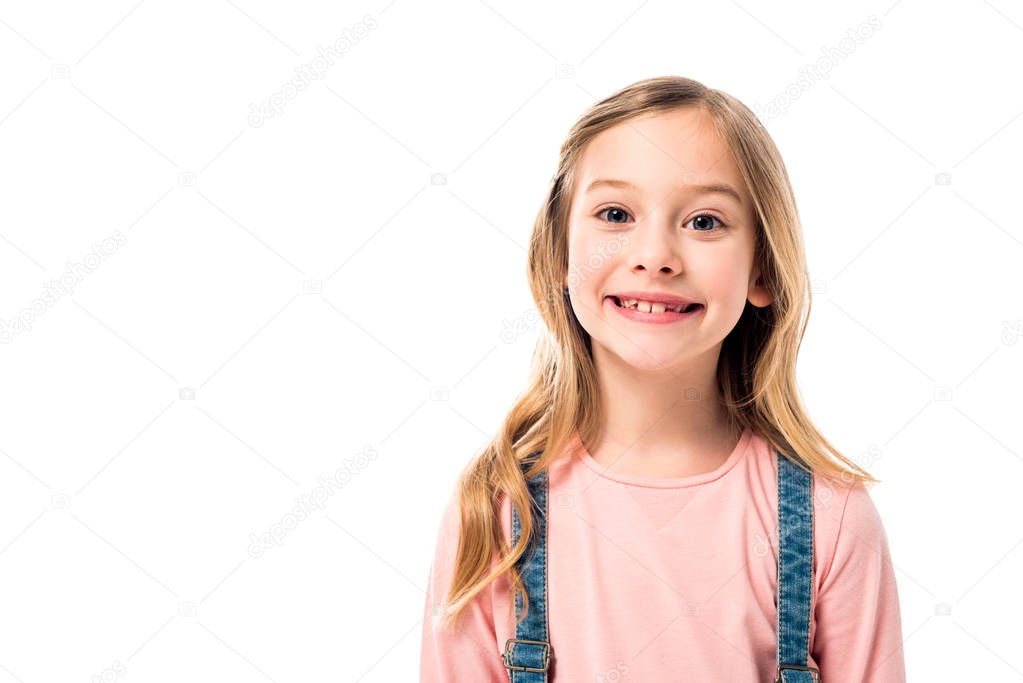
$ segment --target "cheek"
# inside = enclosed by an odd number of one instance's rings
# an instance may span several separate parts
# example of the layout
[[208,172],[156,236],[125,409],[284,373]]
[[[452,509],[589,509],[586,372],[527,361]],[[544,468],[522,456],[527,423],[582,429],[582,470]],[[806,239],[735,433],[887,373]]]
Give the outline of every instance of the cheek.
[[622,251],[621,237],[611,233],[582,229],[577,229],[573,226],[569,233],[568,248],[568,286],[578,293],[593,293],[599,288],[607,272],[612,270]]
[[609,285],[609,279],[621,256],[620,236],[596,230],[571,229],[568,241],[568,269],[566,278],[569,289],[569,297],[573,311],[582,328],[590,335],[598,334],[601,325],[603,300],[600,295]]
[[748,293],[748,280],[751,266],[744,261],[749,257],[741,249],[734,252],[719,253],[713,258],[698,261],[690,267],[690,272],[699,283],[702,290],[709,299],[724,303],[733,304],[741,308],[742,304]]

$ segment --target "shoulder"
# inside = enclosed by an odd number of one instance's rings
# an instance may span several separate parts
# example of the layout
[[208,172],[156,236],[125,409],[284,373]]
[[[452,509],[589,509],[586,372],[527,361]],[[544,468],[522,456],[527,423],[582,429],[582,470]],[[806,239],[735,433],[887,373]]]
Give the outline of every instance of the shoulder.
[[[438,525],[432,565],[430,575],[430,593],[440,602],[446,595],[457,568],[459,548],[463,541],[463,532],[478,538],[479,528],[464,530],[464,525],[474,525],[479,519],[482,512],[470,506],[464,511],[460,492],[456,489],[448,498],[444,506]],[[500,562],[500,552],[495,547],[491,554],[490,568],[492,569]]]
[[826,583],[834,573],[850,563],[865,565],[874,564],[889,560],[888,541],[882,519],[867,486],[858,480],[845,481],[828,478],[814,474],[814,519],[818,577],[818,584]]
[[447,499],[443,506],[438,523],[436,525],[434,563],[434,573],[443,576],[450,574],[454,561],[461,529],[461,515],[458,491],[454,491]]
[[[850,475],[829,476],[814,471],[812,483],[815,567],[819,581],[826,577],[837,559],[853,554],[858,559],[871,555],[887,557],[887,539],[882,519],[866,484]],[[771,498],[770,509],[777,516],[777,494],[778,458],[783,457],[759,434],[754,433],[752,467],[757,473],[763,492]]]
[[884,529],[881,517],[867,486],[858,480],[848,482],[825,477],[815,473],[814,478],[814,501],[815,517],[820,519],[822,527],[836,537],[841,534],[850,535],[864,542],[876,545],[884,536]]

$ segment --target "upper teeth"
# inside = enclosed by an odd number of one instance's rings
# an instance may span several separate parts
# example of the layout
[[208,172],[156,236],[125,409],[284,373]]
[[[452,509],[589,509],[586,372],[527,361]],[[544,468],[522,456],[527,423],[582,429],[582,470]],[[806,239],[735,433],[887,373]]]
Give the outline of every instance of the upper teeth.
[[679,312],[690,304],[669,305],[659,302],[653,302],[641,300],[622,298],[618,297],[622,308],[634,308],[640,311],[651,313],[662,313],[666,311]]

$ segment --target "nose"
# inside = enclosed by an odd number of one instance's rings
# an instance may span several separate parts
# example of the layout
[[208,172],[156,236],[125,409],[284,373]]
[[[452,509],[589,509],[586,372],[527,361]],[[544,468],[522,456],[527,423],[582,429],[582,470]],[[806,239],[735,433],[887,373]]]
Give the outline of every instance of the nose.
[[626,256],[629,268],[635,272],[659,272],[667,274],[679,274],[682,268],[681,241],[675,226],[665,218],[651,215],[637,229],[632,231],[630,244]]

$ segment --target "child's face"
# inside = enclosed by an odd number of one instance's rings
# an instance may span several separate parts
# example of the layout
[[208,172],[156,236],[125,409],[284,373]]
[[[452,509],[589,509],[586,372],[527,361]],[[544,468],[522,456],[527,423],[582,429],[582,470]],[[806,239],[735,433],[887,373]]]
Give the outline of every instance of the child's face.
[[[566,283],[575,315],[592,338],[595,358],[612,354],[637,370],[692,369],[697,361],[715,362],[723,339],[737,323],[747,298],[757,307],[770,303],[769,294],[755,284],[756,274],[752,272],[755,238],[753,205],[727,145],[717,135],[708,114],[698,108],[687,107],[666,113],[635,118],[604,131],[588,143],[577,166],[569,222],[569,267]],[[647,292],[672,295],[703,305],[693,313],[673,317],[618,309],[611,295],[624,292]],[[729,185],[739,196],[696,189],[693,185]],[[635,186],[590,185],[599,179],[629,182]]]

